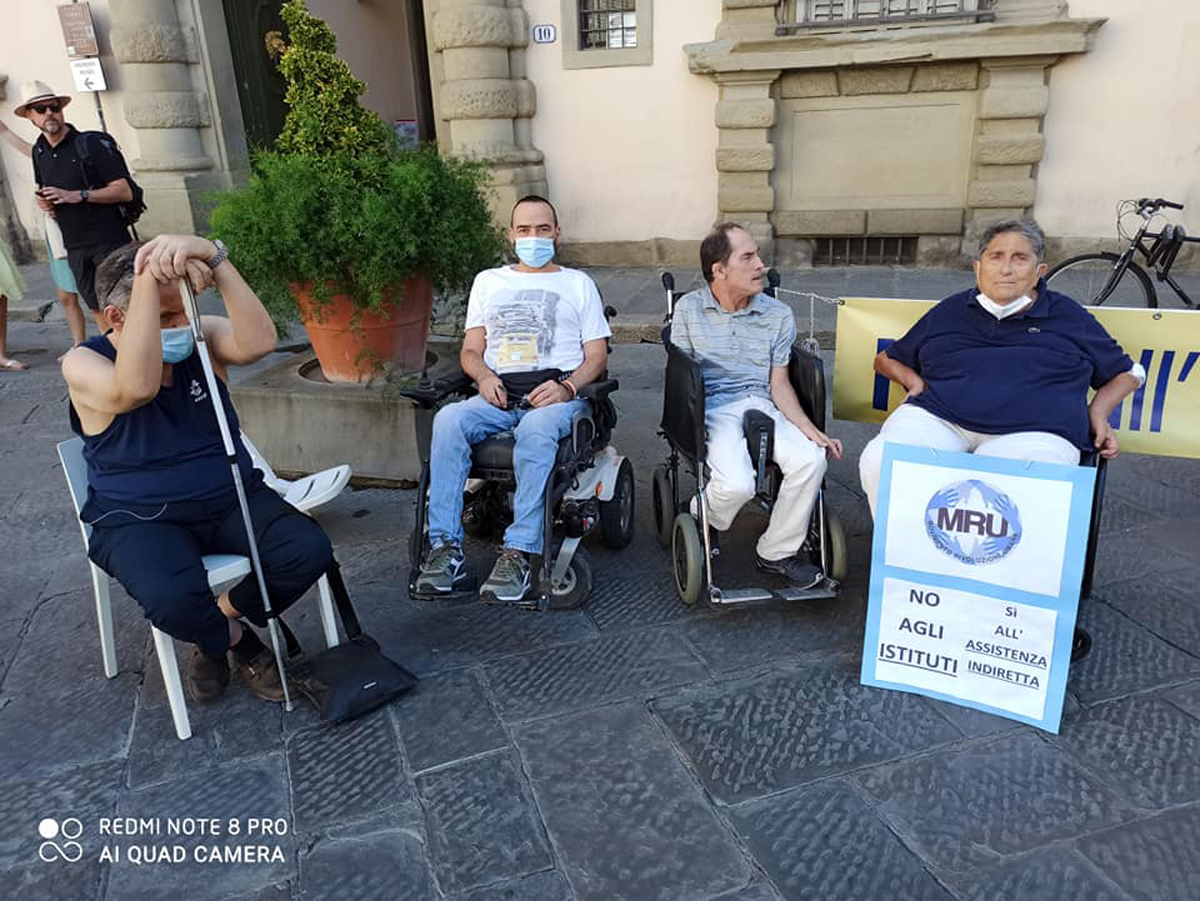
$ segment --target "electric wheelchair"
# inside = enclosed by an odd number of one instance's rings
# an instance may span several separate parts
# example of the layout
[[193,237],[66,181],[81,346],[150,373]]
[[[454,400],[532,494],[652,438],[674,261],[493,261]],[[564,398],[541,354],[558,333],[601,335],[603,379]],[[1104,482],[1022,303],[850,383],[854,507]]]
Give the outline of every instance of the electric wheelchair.
[[[590,401],[588,410],[575,414],[570,433],[559,441],[555,462],[546,482],[543,507],[543,554],[530,557],[535,580],[528,594],[514,606],[532,610],[567,609],[583,605],[591,589],[593,577],[581,540],[597,529],[606,545],[615,548],[625,547],[633,540],[635,491],[632,464],[609,443],[618,415],[610,397],[620,384],[603,372],[598,379],[580,388],[577,397]],[[516,484],[513,462],[514,435],[505,430],[472,446],[472,462],[465,490],[463,524],[466,534],[484,540],[499,537],[512,518],[512,499]],[[398,392],[416,403],[416,434],[422,465],[417,494],[415,524],[409,540],[409,596],[417,598],[416,581],[429,546],[427,512],[433,420],[437,408],[451,396],[467,397],[477,392],[471,379],[461,371],[435,381],[423,376],[417,387]],[[455,594],[465,594],[477,589],[470,581]],[[612,307],[604,308],[607,319],[616,315]]]
[[[809,589],[761,587],[722,589],[714,582],[713,565],[720,552],[714,533],[708,528],[705,489],[707,483],[704,379],[697,360],[671,343],[670,330],[676,301],[683,292],[675,292],[673,275],[667,271],[661,276],[667,303],[666,323],[661,333],[667,362],[660,433],[670,445],[670,457],[653,471],[652,498],[657,538],[662,546],[671,550],[676,585],[681,599],[690,606],[704,597],[712,604],[721,606],[769,600],[808,601],[835,598],[847,571],[847,541],[839,516],[826,503],[824,482],[819,490],[802,552],[807,554],[824,575],[821,582]],[[769,515],[782,482],[782,473],[773,461],[774,421],[760,411],[750,410],[742,421],[750,459],[756,473],[756,494],[750,502]],[[788,377],[807,415],[820,430],[825,428],[826,397],[823,365],[821,359],[794,344],[788,366]],[[695,495],[684,495],[680,487],[681,471],[685,465],[697,483]],[[775,297],[779,274],[773,269],[767,271],[768,295]],[[697,499],[698,519],[690,510],[693,496]]]

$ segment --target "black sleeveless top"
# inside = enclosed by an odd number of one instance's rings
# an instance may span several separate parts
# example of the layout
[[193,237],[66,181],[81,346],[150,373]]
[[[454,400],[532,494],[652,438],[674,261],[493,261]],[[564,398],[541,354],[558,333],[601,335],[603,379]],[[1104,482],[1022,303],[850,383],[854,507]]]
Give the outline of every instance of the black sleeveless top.
[[[90,488],[107,499],[135,503],[155,503],[207,499],[233,490],[232,477],[198,351],[173,366],[173,385],[161,388],[154,400],[124,414],[118,414],[102,433],[86,436],[73,405],[69,405],[71,429],[83,439]],[[240,423],[223,381],[216,379],[234,444],[243,480],[249,480],[254,468],[240,437]],[[117,350],[104,335],[88,339],[81,345],[115,362]]]

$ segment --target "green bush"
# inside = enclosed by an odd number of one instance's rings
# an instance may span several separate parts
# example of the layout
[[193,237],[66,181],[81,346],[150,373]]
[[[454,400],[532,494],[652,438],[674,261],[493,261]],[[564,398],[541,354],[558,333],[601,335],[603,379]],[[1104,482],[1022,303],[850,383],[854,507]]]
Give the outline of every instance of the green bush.
[[360,107],[358,99],[365,87],[334,54],[337,42],[325,23],[306,12],[303,0],[289,0],[282,9],[291,40],[279,63],[288,83],[289,114],[275,150],[258,154],[248,186],[220,195],[210,220],[212,235],[225,241],[240,270],[280,326],[297,315],[291,284],[311,282],[318,302],[333,292],[349,294],[359,309],[378,309],[385,293],[416,274],[427,276],[438,290],[464,290],[478,271],[497,264],[505,242],[493,222],[483,195],[488,173],[481,163],[442,157],[432,145],[416,151],[399,151],[390,128],[376,115]]

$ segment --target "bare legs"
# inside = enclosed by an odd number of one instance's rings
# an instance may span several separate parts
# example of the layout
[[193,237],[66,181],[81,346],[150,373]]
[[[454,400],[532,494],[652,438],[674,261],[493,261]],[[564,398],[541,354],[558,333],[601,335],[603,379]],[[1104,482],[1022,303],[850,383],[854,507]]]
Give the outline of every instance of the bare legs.
[[0,293],[0,370],[24,370],[28,366],[7,356],[7,324],[8,296]]

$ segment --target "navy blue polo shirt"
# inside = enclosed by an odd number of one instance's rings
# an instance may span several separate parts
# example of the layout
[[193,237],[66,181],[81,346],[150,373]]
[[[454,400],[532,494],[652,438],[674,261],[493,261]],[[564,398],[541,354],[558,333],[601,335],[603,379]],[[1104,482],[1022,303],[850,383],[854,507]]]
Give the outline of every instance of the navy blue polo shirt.
[[901,338],[886,349],[887,356],[914,369],[925,381],[925,390],[909,402],[968,430],[989,434],[1039,431],[1057,434],[1083,450],[1091,447],[1087,402],[1087,388],[1098,388],[1133,366],[1132,360],[1087,310],[1068,296],[1049,290],[1044,280],[1038,281],[1036,302],[1022,312],[999,320],[979,305],[974,288],[948,297],[931,309]]

